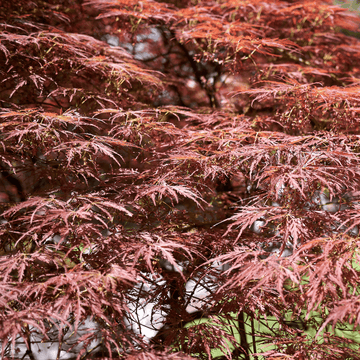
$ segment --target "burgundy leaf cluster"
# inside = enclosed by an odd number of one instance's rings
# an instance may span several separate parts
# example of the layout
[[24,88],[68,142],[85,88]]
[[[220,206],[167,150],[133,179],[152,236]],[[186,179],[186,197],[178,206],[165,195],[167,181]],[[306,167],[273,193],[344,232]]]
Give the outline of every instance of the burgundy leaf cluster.
[[357,31],[360,19],[331,1],[223,0],[174,1],[100,0],[14,0],[0,4],[0,357],[4,359],[128,359],[156,360],[199,359],[360,359],[360,251],[360,41],[342,31]]

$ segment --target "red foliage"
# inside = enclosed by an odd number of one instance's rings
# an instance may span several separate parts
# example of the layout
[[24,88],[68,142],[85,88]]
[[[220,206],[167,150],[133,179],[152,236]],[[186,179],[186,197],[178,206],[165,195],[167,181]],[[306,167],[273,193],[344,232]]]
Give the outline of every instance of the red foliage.
[[[54,358],[209,359],[215,356],[210,349],[220,348],[228,359],[255,359],[260,345],[272,344],[274,348],[260,355],[275,359],[358,359],[359,344],[330,330],[344,324],[360,325],[359,290],[360,165],[359,128],[360,120],[359,69],[360,47],[358,40],[340,33],[340,28],[356,31],[359,19],[328,1],[172,1],[102,0],[26,1],[14,0],[0,6],[0,214],[0,346],[2,358]],[[320,337],[307,338],[305,329],[312,326]],[[272,332],[270,318],[275,319],[278,327]],[[257,330],[253,322],[263,321],[263,328]]]

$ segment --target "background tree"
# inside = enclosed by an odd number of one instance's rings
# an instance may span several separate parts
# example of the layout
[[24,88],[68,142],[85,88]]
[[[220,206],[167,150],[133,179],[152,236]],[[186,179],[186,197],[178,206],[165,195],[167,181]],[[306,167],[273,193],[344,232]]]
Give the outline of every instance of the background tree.
[[211,349],[220,348],[226,358],[358,359],[359,291],[359,137],[359,66],[360,48],[358,40],[340,33],[340,28],[356,32],[359,19],[328,1],[167,1],[103,0],[25,1],[13,0],[0,6],[1,145],[0,332],[2,358],[77,358],[177,359],[217,357]]

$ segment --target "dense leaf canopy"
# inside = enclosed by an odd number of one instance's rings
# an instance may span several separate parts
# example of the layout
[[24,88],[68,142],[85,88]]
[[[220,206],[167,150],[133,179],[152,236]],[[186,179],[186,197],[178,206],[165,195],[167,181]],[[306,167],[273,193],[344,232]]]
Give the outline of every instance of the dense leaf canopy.
[[186,1],[88,0],[11,1],[0,6],[0,354],[3,359],[82,359],[107,358],[155,360],[198,359],[359,359],[360,293],[360,237],[360,41],[343,33],[357,31],[359,18],[329,1],[229,0]]

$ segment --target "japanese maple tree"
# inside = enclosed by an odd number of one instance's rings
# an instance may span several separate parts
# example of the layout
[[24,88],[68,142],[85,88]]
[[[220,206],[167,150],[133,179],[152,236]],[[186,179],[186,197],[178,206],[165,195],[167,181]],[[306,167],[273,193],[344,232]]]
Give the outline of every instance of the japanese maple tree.
[[134,0],[11,0],[0,4],[0,351],[2,359],[192,359],[359,359],[360,294],[358,287],[360,280],[360,136],[360,41],[343,33],[358,31],[358,17],[329,1],[187,0],[138,1]]

